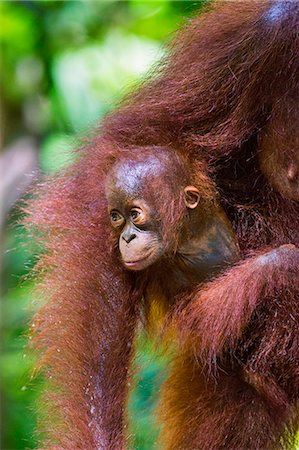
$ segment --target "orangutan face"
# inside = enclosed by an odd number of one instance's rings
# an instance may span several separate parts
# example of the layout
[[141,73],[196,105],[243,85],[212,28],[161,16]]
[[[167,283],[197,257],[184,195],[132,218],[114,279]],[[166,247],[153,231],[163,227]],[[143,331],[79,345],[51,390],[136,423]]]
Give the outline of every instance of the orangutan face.
[[[161,222],[157,213],[157,208],[153,201],[146,196],[147,187],[154,177],[163,177],[163,164],[157,158],[150,158],[143,161],[125,161],[116,165],[108,176],[106,184],[106,195],[108,202],[108,209],[111,225],[118,240],[118,245],[121,258],[123,264],[128,270],[138,271],[142,270],[156,263],[166,253],[165,244],[162,239],[161,230]],[[184,189],[184,197],[186,207],[191,210],[195,209],[199,203],[199,191],[193,186],[186,186]]]

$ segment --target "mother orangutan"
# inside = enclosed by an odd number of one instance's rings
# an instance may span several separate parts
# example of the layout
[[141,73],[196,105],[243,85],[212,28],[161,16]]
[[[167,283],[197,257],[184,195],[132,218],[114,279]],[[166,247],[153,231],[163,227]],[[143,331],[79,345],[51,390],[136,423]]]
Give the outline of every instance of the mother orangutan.
[[[152,78],[127,98],[118,110],[106,118],[97,136],[82,150],[80,158],[65,173],[43,185],[29,208],[29,221],[41,230],[46,251],[39,264],[43,278],[41,286],[48,300],[34,319],[34,341],[44,356],[41,361],[49,380],[49,419],[42,425],[46,432],[44,447],[70,449],[122,449],[127,443],[125,406],[133,337],[145,302],[138,285],[139,275],[121,264],[118,251],[111,244],[111,232],[106,199],[107,173],[125,155],[131,162],[142,148],[165,148],[189,162],[189,174],[196,186],[186,186],[188,214],[203,192],[204,206],[211,191],[233,227],[241,260],[228,269],[223,265],[221,274],[200,283],[185,292],[183,301],[168,305],[178,338],[178,350],[160,398],[160,415],[162,424],[160,447],[171,450],[268,449],[292,448],[298,426],[299,370],[299,7],[298,1],[253,1],[215,1],[201,16],[194,19],[179,33],[169,49],[168,56]],[[181,221],[179,197],[173,196],[165,211],[169,224],[163,216],[163,205],[166,201],[162,188],[157,194],[156,206],[162,211],[156,222],[162,224],[162,240],[168,241],[167,255],[174,258],[178,253]],[[124,217],[112,210],[111,221],[125,221]],[[164,175],[169,181],[173,174],[170,168]],[[138,234],[142,228],[135,220],[134,229]],[[192,175],[193,163],[198,173]]]

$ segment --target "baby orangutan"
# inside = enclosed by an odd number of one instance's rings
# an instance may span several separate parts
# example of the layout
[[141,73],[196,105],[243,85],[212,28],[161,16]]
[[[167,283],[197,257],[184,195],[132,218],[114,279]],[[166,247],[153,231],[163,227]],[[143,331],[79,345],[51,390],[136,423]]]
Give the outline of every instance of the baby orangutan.
[[[106,187],[106,195],[115,245],[118,249],[122,263],[126,269],[137,272],[150,268],[150,285],[158,280],[153,278],[153,271],[158,278],[160,284],[170,290],[172,296],[184,288],[189,288],[194,283],[200,282],[218,271],[224,266],[235,261],[238,253],[231,225],[215,199],[216,195],[210,182],[209,186],[210,193],[207,189],[206,178],[204,191],[195,174],[190,174],[190,164],[177,154],[166,149],[154,147],[140,151],[137,158],[121,159],[112,169],[108,176]],[[171,221],[165,220],[165,215],[175,213],[179,205],[179,228],[171,235]],[[169,292],[165,293],[168,298]],[[169,298],[170,303],[174,300]]]
[[[146,325],[150,332],[156,332],[166,314],[172,312],[186,294],[191,294],[200,283],[210,278],[228,265],[233,264],[238,258],[238,248],[231,225],[218,203],[217,194],[213,184],[207,176],[201,164],[184,157],[175,151],[160,147],[147,147],[135,152],[136,157],[132,158],[132,152],[119,158],[108,173],[106,184],[106,195],[110,218],[113,247],[112,251],[130,277],[131,289],[138,292],[138,302],[137,309],[142,310]],[[125,334],[115,336],[115,348],[125,338]],[[115,361],[116,366],[128,363],[122,355],[119,361]],[[119,448],[114,441],[109,448]],[[137,328],[137,315],[134,330]],[[128,324],[123,323],[123,329]],[[112,384],[119,382],[111,380]],[[117,445],[121,445],[119,439]]]
[[[32,342],[41,351],[43,360],[47,365],[47,376],[50,381],[43,403],[51,409],[46,425],[45,446],[50,449],[52,442],[58,443],[59,448],[120,450],[128,447],[126,431],[126,407],[131,360],[134,355],[134,337],[142,316],[147,329],[153,334],[159,329],[166,314],[170,315],[186,295],[191,295],[199,285],[238,259],[238,246],[230,223],[218,202],[217,191],[203,163],[172,148],[158,146],[120,148],[111,146],[104,157],[95,159],[101,166],[91,165],[95,172],[93,176],[85,176],[82,159],[63,177],[44,187],[41,207],[38,200],[33,204],[30,221],[47,232],[47,254],[39,266],[55,267],[47,272],[40,289],[49,294],[49,299],[35,316]],[[51,214],[53,206],[59,213]],[[51,424],[60,423],[59,429]],[[59,255],[55,250],[59,246]]]

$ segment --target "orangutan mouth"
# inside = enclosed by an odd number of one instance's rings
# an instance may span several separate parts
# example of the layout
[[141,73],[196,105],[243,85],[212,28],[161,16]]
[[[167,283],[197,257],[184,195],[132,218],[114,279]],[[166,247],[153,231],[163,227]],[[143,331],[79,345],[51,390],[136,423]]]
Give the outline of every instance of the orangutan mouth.
[[150,258],[151,254],[151,251],[147,256],[137,260],[129,261],[125,261],[124,259],[124,264],[128,267],[134,267],[138,266]]

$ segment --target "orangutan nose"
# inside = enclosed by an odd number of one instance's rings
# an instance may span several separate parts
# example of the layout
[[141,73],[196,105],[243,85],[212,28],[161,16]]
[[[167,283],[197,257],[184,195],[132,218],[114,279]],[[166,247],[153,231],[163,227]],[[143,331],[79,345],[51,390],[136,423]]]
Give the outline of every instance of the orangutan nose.
[[135,237],[136,239],[136,234],[132,233],[129,231],[122,233],[122,240],[123,238],[128,245]]

